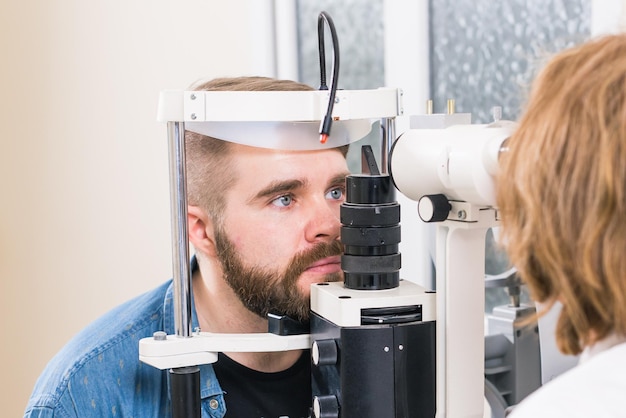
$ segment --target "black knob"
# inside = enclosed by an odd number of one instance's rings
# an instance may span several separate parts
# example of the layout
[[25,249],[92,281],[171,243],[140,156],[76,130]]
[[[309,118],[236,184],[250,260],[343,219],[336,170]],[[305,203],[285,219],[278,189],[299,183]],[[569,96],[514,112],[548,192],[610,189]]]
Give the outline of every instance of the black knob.
[[331,365],[335,365],[337,362],[337,356],[338,352],[336,343],[334,339],[329,339],[327,340],[317,340],[313,342],[311,353],[313,364],[316,366]]
[[338,402],[336,396],[332,395],[327,395],[325,396],[315,396],[313,400],[313,414],[314,418],[339,418],[339,407]]
[[440,222],[447,219],[450,211],[452,208],[446,196],[442,194],[436,194],[434,195],[426,195],[420,198],[418,202],[418,213],[421,219],[425,222]]

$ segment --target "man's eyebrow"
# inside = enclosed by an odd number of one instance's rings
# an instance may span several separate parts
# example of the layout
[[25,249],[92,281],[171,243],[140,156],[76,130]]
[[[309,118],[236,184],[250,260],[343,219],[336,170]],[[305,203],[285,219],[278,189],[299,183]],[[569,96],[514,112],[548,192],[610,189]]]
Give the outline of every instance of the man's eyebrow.
[[275,181],[271,183],[267,186],[259,191],[256,195],[251,198],[250,201],[267,198],[274,196],[278,194],[289,192],[305,186],[306,182],[302,180],[296,179],[287,180]]
[[337,175],[330,179],[329,184],[329,186],[334,186],[341,185],[345,184],[346,178],[351,173],[347,171],[343,173]]
[[[294,179],[282,180],[272,182],[267,186],[262,189],[251,198],[248,200],[251,202],[255,200],[263,199],[275,196],[281,194],[293,191],[299,188],[305,187],[308,183],[306,180]],[[328,187],[331,187],[345,184],[345,177],[351,174],[347,171],[331,178],[328,183]]]

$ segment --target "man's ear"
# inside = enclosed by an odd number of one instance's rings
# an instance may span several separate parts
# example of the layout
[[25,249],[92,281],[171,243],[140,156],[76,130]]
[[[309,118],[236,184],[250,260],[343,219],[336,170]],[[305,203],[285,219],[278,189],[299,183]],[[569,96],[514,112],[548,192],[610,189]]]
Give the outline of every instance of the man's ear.
[[188,222],[188,227],[189,239],[195,250],[203,253],[208,256],[216,256],[214,233],[214,224],[207,212],[198,206],[194,206],[188,205],[188,214],[187,218]]

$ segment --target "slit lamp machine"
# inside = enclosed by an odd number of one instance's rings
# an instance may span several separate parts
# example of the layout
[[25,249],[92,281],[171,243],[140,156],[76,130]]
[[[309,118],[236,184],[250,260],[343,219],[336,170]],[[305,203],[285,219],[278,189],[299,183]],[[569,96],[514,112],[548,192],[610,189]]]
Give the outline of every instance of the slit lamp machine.
[[[501,121],[480,125],[471,124],[469,114],[436,114],[411,116],[411,129],[395,138],[395,119],[403,114],[401,89],[329,90],[288,92],[162,91],[159,102],[159,120],[167,123],[169,145],[176,335],[158,333],[139,342],[140,361],[170,372],[173,417],[200,417],[199,365],[217,362],[217,352],[261,352],[310,349],[312,365],[311,417],[371,418],[392,417],[483,418],[485,395],[493,411],[501,411],[538,386],[537,376],[522,376],[534,367],[519,367],[521,356],[538,352],[536,331],[519,327],[515,321],[529,312],[516,301],[496,319],[504,337],[488,341],[485,337],[485,238],[487,230],[499,224],[493,185],[500,155],[513,129],[513,123]],[[363,173],[348,176],[346,200],[341,209],[344,282],[312,285],[310,327],[302,329],[285,317],[270,318],[268,334],[214,334],[191,329],[191,284],[187,220],[184,130],[251,146],[280,149],[316,149],[347,145],[370,133],[373,121],[380,121],[380,168],[371,149],[363,148]],[[396,189],[417,203],[417,214],[422,221],[436,224],[436,290],[422,288],[411,278],[401,278],[400,231],[400,208],[395,197]],[[512,297],[520,292],[513,273],[492,280],[492,285],[510,288]],[[332,128],[320,142],[320,129],[331,119]],[[529,383],[519,383],[520,376]]]
[[[512,130],[512,124],[498,121],[488,125],[461,124],[439,129],[410,129],[392,143],[395,118],[402,113],[401,90],[384,88],[375,90],[338,91],[333,113],[333,130],[325,145],[319,143],[318,126],[324,115],[328,91],[286,92],[234,92],[164,91],[160,98],[160,119],[167,122],[170,156],[176,335],[158,335],[140,341],[140,360],[157,368],[171,370],[172,390],[178,390],[175,381],[180,379],[186,405],[193,391],[198,391],[198,365],[216,362],[218,352],[312,349],[313,377],[321,391],[312,401],[315,417],[435,417],[483,417],[485,372],[484,305],[485,274],[484,269],[486,230],[498,224],[498,213],[494,205],[493,182],[499,152]],[[213,334],[191,330],[191,286],[187,229],[184,135],[185,129],[248,145],[284,149],[315,149],[345,145],[369,133],[372,119],[381,120],[382,170],[378,169],[370,149],[364,150],[367,172],[347,177],[347,198],[341,209],[344,282],[314,285],[311,290],[311,333],[288,335],[290,327],[278,320],[275,334]],[[436,222],[436,293],[400,277],[400,212],[393,188],[418,201],[418,215],[426,222]],[[448,115],[423,115],[415,119],[416,124],[437,120]],[[239,139],[229,135],[232,125],[246,125]],[[292,141],[294,129],[300,131],[297,137],[311,140]]]

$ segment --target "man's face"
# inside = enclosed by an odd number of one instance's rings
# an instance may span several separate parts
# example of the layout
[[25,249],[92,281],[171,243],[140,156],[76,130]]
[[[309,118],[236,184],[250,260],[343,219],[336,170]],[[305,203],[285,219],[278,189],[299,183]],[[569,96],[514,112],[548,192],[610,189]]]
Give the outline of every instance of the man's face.
[[339,209],[345,195],[345,177],[348,173],[345,158],[336,150],[314,151],[276,151],[235,145],[233,151],[233,167],[237,175],[237,183],[226,192],[226,202],[222,225],[215,226],[216,247],[226,280],[247,308],[264,318],[270,312],[286,314],[300,320],[308,320],[310,284],[343,279],[340,263],[342,247],[339,241]]

